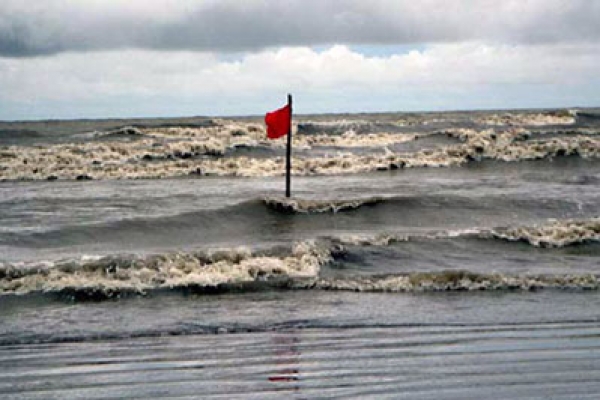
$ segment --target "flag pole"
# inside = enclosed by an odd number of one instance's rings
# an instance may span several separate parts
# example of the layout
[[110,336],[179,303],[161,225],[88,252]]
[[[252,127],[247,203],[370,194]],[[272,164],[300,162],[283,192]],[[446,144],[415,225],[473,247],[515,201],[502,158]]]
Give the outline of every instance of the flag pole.
[[288,105],[290,113],[288,132],[287,139],[286,165],[286,197],[289,198],[291,197],[291,157],[292,135],[292,95],[288,93]]

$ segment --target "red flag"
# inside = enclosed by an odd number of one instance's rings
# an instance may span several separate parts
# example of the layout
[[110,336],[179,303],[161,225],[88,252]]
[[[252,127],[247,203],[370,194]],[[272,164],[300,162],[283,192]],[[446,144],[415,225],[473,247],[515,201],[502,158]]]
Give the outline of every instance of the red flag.
[[267,113],[265,117],[265,122],[267,126],[267,137],[270,139],[276,139],[281,137],[287,134],[290,128],[291,118],[290,106],[286,104],[286,106],[275,111]]

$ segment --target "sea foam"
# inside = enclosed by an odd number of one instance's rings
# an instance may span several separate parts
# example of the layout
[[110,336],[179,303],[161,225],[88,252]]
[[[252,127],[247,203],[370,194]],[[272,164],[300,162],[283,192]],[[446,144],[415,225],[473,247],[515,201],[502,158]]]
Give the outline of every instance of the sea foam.
[[234,285],[280,278],[308,278],[317,276],[320,266],[329,261],[330,257],[329,251],[314,242],[307,241],[295,244],[289,252],[280,255],[257,252],[253,252],[247,248],[217,249],[204,252],[178,253],[170,253],[148,256],[118,256],[44,263],[34,263],[27,266],[0,265],[0,294],[24,294],[34,292],[57,292],[68,291],[80,293],[91,293],[108,297],[117,296],[123,293],[143,293],[149,290],[189,287],[206,287],[213,288],[223,285]]
[[537,289],[542,288],[571,288],[598,289],[598,276],[589,274],[529,275],[514,275],[502,273],[484,273],[465,271],[408,272],[390,275],[329,277],[320,274],[322,268],[337,259],[343,259],[350,246],[389,246],[402,242],[464,238],[480,240],[497,240],[522,241],[536,247],[566,247],[588,242],[600,242],[600,219],[594,218],[589,220],[574,220],[552,221],[540,226],[432,232],[416,235],[400,235],[381,233],[374,235],[345,235],[298,242],[287,249],[278,248],[258,250],[241,247],[188,252],[177,252],[145,256],[123,255],[104,257],[87,257],[76,260],[12,264],[0,264],[0,294],[25,294],[34,292],[75,293],[80,296],[107,297],[119,296],[124,293],[143,293],[154,290],[190,288],[206,290],[258,283],[283,283],[288,288],[397,292],[408,291]]
[[318,213],[335,213],[343,211],[355,210],[364,206],[371,206],[385,201],[385,199],[380,197],[372,197],[360,199],[342,199],[320,200],[315,200],[295,198],[273,197],[265,197],[263,200],[266,206],[274,210],[287,213],[297,213],[301,214]]
[[[79,179],[153,179],[192,175],[240,176],[245,177],[275,176],[284,174],[284,156],[256,157],[251,154],[239,155],[237,149],[268,149],[282,152],[284,139],[269,141],[265,139],[264,128],[254,124],[229,121],[222,121],[210,127],[190,128],[181,127],[136,129],[136,141],[99,141],[41,146],[11,146],[0,148],[0,180]],[[456,167],[471,162],[489,159],[509,162],[550,158],[559,156],[600,157],[600,137],[587,133],[531,139],[532,132],[519,127],[485,130],[454,128],[426,134],[380,132],[361,134],[351,131],[334,136],[325,134],[294,134],[294,148],[305,150],[304,154],[293,156],[292,171],[293,175],[327,175],[361,173],[380,170],[429,167]],[[391,145],[417,140],[425,135],[446,135],[457,140],[456,144],[410,152],[395,152],[390,150]],[[383,150],[376,154],[362,154],[355,149],[364,147]],[[321,149],[313,157],[309,149]]]

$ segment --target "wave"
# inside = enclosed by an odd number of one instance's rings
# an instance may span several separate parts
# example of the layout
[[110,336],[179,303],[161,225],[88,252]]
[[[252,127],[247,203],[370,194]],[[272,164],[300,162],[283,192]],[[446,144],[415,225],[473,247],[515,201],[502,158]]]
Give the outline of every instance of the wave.
[[228,292],[242,292],[271,289],[304,290],[327,290],[365,292],[405,292],[410,293],[452,291],[498,291],[517,290],[526,291],[546,289],[591,290],[600,290],[600,277],[594,274],[545,274],[525,275],[501,273],[481,273],[463,270],[451,270],[363,276],[325,277],[317,276],[318,267],[329,260],[329,252],[315,253],[311,252],[284,258],[261,256],[233,256],[229,250],[227,258],[201,265],[197,258],[190,255],[156,256],[145,261],[108,258],[82,264],[60,264],[47,271],[35,270],[23,271],[0,269],[0,295],[22,295],[36,293],[54,294],[70,300],[101,300],[134,295],[144,295],[165,290],[188,291],[200,294]]
[[286,213],[311,214],[316,213],[335,213],[345,211],[354,210],[364,206],[371,206],[386,201],[381,197],[373,197],[361,199],[347,199],[317,200],[277,197],[265,197],[263,200],[266,206],[274,210]]
[[323,134],[336,136],[350,133],[355,134],[366,134],[380,132],[395,132],[404,127],[416,125],[416,120],[405,118],[396,118],[392,121],[384,121],[361,119],[338,119],[322,121],[312,120],[306,120],[298,123],[298,133],[305,135],[323,135]]
[[466,229],[462,230],[434,232],[421,235],[400,235],[385,233],[374,235],[348,235],[335,238],[334,241],[343,245],[377,246],[386,246],[394,243],[418,240],[430,240],[456,238],[478,239],[485,240],[499,240],[513,242],[521,242],[529,244],[535,247],[546,248],[559,248],[593,242],[600,242],[600,217],[582,220],[571,219],[567,220],[552,220],[547,223],[533,226],[511,227],[500,227],[492,229]]
[[329,251],[314,242],[301,242],[294,245],[290,251],[281,253],[280,249],[274,249],[269,252],[253,252],[247,248],[225,249],[191,253],[171,253],[142,257],[138,256],[86,257],[79,260],[62,261],[42,264],[16,265],[8,265],[0,266],[0,294],[22,294],[36,292],[71,293],[84,297],[99,298],[118,297],[127,293],[142,293],[151,290],[181,288],[190,287],[210,289],[275,280],[282,278],[309,278],[317,275],[321,265],[329,261],[330,257]]
[[363,133],[367,132],[371,132],[374,125],[371,121],[356,119],[349,120],[345,119],[337,119],[339,120],[321,121],[304,121],[298,124],[297,128],[299,133],[307,135],[318,134],[342,134],[351,131]]
[[600,112],[596,111],[586,111],[576,110],[575,112],[578,118],[580,118],[592,120],[596,120],[600,119]]
[[541,113],[507,113],[487,115],[479,118],[477,122],[482,125],[503,126],[536,126],[559,125],[570,125],[575,124],[576,120],[577,112],[570,110],[557,111]]
[[[140,216],[110,221],[99,221],[95,223],[67,225],[44,230],[32,230],[16,232],[0,235],[0,245],[40,249],[82,245],[89,242],[90,238],[97,244],[101,243],[105,246],[122,243],[144,248],[157,246],[161,247],[210,242],[227,242],[246,243],[253,240],[270,240],[281,236],[283,227],[292,223],[285,214],[304,214],[307,222],[300,225],[296,223],[296,232],[305,231],[307,236],[312,232],[323,230],[335,223],[335,213],[360,209],[364,207],[373,208],[377,205],[387,205],[394,210],[398,207],[418,207],[419,198],[394,198],[372,197],[341,199],[302,199],[267,196],[232,204],[220,205],[195,211],[149,217]],[[386,215],[390,210],[384,209],[374,211]],[[319,218],[310,218],[314,214],[329,214]],[[221,231],[214,231],[215,226],[223,227]],[[446,204],[446,199],[438,199]]]
[[495,229],[490,232],[493,237],[510,241],[519,241],[528,243],[536,247],[562,247],[589,242],[600,241],[600,217],[588,220],[578,220],[554,221],[544,225],[532,227],[502,228]]
[[[129,248],[164,249],[173,246],[195,246],[199,243],[208,246],[212,243],[229,243],[242,244],[254,242],[269,243],[278,242],[284,238],[310,238],[323,232],[393,232],[421,226],[437,226],[441,210],[446,214],[446,219],[458,228],[476,227],[479,222],[475,215],[482,210],[482,198],[468,193],[463,195],[433,194],[423,193],[403,196],[360,196],[344,198],[332,197],[286,198],[282,196],[270,195],[239,202],[233,200],[201,209],[169,213],[167,209],[154,216],[123,214],[115,215],[109,220],[104,217],[82,223],[62,221],[34,229],[21,229],[16,226],[8,226],[4,233],[0,234],[0,244],[18,249],[54,249],[83,245],[87,252],[96,252],[100,247],[111,253]],[[517,209],[526,215],[534,215],[538,218],[554,217],[556,208],[575,213],[579,212],[596,213],[597,207],[592,198],[583,202],[554,197],[535,200],[509,198],[501,195],[485,195],[485,210],[506,210]],[[505,240],[512,231],[507,228],[498,228],[495,234],[497,240]],[[578,222],[574,222],[571,233],[574,239],[588,231],[575,232]],[[493,236],[491,231],[480,232],[480,238]],[[345,218],[337,214],[352,212],[353,218]],[[374,241],[383,241],[382,237],[375,237]],[[591,220],[592,227],[598,221]],[[581,226],[587,226],[584,219]],[[30,222],[35,226],[35,219]]]
[[115,139],[125,137],[141,137],[145,136],[143,131],[139,128],[135,126],[123,126],[118,128],[104,131],[100,130],[100,131],[97,130],[89,132],[82,133],[74,135],[75,138],[82,139]]
[[[161,178],[194,175],[242,176],[247,177],[283,175],[285,157],[272,155],[283,154],[284,140],[266,141],[263,127],[250,123],[223,122],[209,127],[195,128],[178,127],[142,129],[131,127],[122,128],[119,132],[135,132],[136,141],[102,141],[30,147],[11,146],[0,149],[0,180],[73,179],[124,179]],[[334,136],[324,134],[310,135],[295,135],[294,143],[296,150],[301,150],[293,159],[292,174],[297,175],[328,175],[423,167],[451,167],[488,159],[508,162],[570,156],[600,158],[600,139],[597,135],[583,134],[532,138],[532,132],[519,128],[477,130],[461,128],[453,128],[428,134],[379,132],[362,135],[352,132]],[[410,152],[395,152],[389,149],[399,144],[413,142],[424,136],[430,136],[443,134],[458,141],[438,148],[428,148]],[[377,154],[362,154],[357,150],[364,147],[382,150]],[[241,149],[257,150],[256,155],[251,151],[242,156]],[[271,157],[259,156],[266,149]],[[337,151],[322,150],[333,147]]]
[[123,255],[103,257],[84,257],[80,259],[38,263],[0,264],[0,294],[23,294],[39,292],[64,294],[77,298],[104,298],[119,297],[126,294],[143,294],[149,291],[190,289],[201,292],[228,290],[246,290],[253,287],[281,287],[291,289],[312,289],[376,291],[494,290],[552,288],[575,288],[598,289],[598,278],[592,274],[515,275],[500,273],[489,274],[457,270],[362,276],[329,277],[321,272],[323,267],[347,258],[352,251],[351,246],[388,246],[402,242],[448,239],[460,239],[522,241],[536,247],[566,247],[588,242],[600,242],[600,217],[589,220],[553,221],[545,225],[531,227],[463,230],[435,232],[421,235],[406,235],[382,234],[371,236],[349,236],[329,237],[299,242],[288,248],[280,246],[262,250],[240,247],[191,252],[177,252],[146,256],[134,255]]
[[310,281],[295,281],[292,287],[298,289],[311,289],[365,292],[437,292],[442,291],[525,290],[552,289],[575,289],[596,290],[600,288],[600,281],[598,277],[590,274],[582,275],[526,275],[488,274],[451,270],[452,271],[410,273],[406,274],[362,277],[317,279]]

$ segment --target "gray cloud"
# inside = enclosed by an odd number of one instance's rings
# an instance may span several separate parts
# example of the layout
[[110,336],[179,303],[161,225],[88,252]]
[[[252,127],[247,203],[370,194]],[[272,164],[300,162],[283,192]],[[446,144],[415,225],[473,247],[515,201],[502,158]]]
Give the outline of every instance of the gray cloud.
[[600,38],[600,2],[581,0],[476,0],[472,1],[446,0],[395,1],[391,0],[246,0],[242,1],[226,0],[131,0],[127,2],[113,0],[76,2],[61,0],[39,0],[34,3],[17,0],[4,0],[0,5],[0,56],[11,57],[37,56],[68,51],[85,51],[127,48],[215,51],[249,51],[269,47],[281,46],[345,44],[399,44],[452,42],[478,40],[517,44],[569,42],[597,42]]

